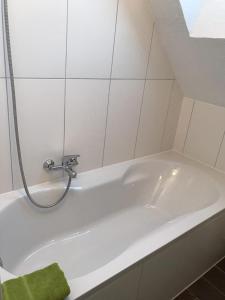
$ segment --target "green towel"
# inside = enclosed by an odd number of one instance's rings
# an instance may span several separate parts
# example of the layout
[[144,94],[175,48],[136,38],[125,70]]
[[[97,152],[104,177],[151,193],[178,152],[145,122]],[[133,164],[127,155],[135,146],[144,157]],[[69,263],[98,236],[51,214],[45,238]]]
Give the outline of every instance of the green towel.
[[18,278],[7,281],[2,284],[3,296],[3,300],[62,300],[66,298],[70,293],[70,289],[66,280],[64,274],[59,267],[57,263],[54,263],[46,268]]

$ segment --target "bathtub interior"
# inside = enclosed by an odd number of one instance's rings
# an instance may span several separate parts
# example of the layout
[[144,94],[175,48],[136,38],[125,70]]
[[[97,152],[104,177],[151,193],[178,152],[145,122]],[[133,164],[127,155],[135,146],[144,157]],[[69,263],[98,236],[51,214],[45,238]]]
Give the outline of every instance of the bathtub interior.
[[132,166],[128,169],[123,178],[123,184],[134,185],[141,181],[142,183],[138,201],[140,201],[150,208],[156,208],[172,217],[178,217],[207,207],[219,200],[220,194],[217,183],[208,175],[194,167],[186,165],[185,166],[175,162],[156,161],[158,160],[145,163],[143,163],[136,166]]
[[[97,171],[83,176],[90,176],[88,181],[80,179],[79,184],[73,187],[63,205],[48,212],[39,211],[28,205],[23,197],[6,207],[0,219],[0,255],[4,262],[4,267],[13,274],[20,275],[43,267],[53,262],[57,261],[64,270],[68,280],[82,276],[95,270],[108,263],[121,254],[131,245],[161,226],[177,217],[206,207],[216,202],[219,197],[219,193],[214,182],[210,177],[198,170],[175,162],[169,162],[157,160],[152,160],[141,163],[137,163],[125,169],[112,179],[104,177],[104,168],[99,173],[100,177],[104,179],[95,184],[95,176],[99,176]],[[52,191],[59,194],[62,190],[56,189],[38,192],[36,196],[50,198]]]

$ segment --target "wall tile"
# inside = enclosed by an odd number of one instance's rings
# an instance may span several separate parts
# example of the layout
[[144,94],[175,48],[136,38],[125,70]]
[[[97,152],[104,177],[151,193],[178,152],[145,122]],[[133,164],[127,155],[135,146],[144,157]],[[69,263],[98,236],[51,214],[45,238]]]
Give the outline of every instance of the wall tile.
[[[42,169],[43,160],[51,157],[58,163],[63,155],[64,127],[64,83],[66,56],[66,46],[68,46],[67,76],[66,105],[66,121],[65,154],[81,153],[80,165],[77,171],[84,171],[102,166],[104,143],[105,147],[104,163],[108,164],[130,159],[134,156],[137,133],[140,121],[136,155],[140,156],[160,151],[160,145],[167,149],[172,143],[179,106],[178,96],[175,91],[168,111],[169,97],[172,81],[147,81],[142,112],[141,110],[145,77],[149,58],[151,69],[147,70],[151,76],[163,78],[171,72],[159,43],[157,33],[153,34],[154,22],[148,0],[57,0],[23,0],[19,1],[9,0],[10,28],[13,60],[18,108],[20,134],[25,171],[30,186],[63,175],[59,172],[48,174]],[[13,130],[11,131],[14,188],[21,187],[21,182],[19,171]],[[1,139],[4,143],[0,150],[10,158],[9,143],[8,139],[7,110],[7,106],[3,107],[4,116],[0,120],[6,128]],[[10,159],[4,159],[9,174],[5,178],[4,191],[11,188],[11,171],[9,167]],[[4,75],[4,64],[1,34],[0,35],[0,77]],[[112,80],[110,99],[108,99],[110,73],[113,59],[113,77],[124,80]],[[105,136],[108,100],[109,100],[108,123],[106,141]],[[13,129],[12,108],[10,103],[10,125]],[[68,1],[68,39],[66,44],[67,10]],[[152,37],[153,39],[152,52],[150,58],[149,53]],[[167,125],[164,133],[164,123],[167,115]],[[115,36],[114,59],[112,57]],[[74,79],[83,77],[88,79]],[[117,124],[124,124],[120,128]],[[20,7],[26,7],[25,11]],[[2,25],[0,21],[0,33]],[[102,78],[107,80],[96,80]]]
[[173,81],[167,80],[155,80],[151,81],[147,81],[145,90],[144,99],[142,110],[139,130],[136,151],[136,157],[152,154],[160,151],[161,145],[168,108]]
[[67,76],[75,78],[109,78],[111,69],[113,47],[115,27],[116,18],[117,0],[69,0],[69,20],[68,43],[68,53]]
[[159,35],[155,26],[153,37],[151,49],[150,58],[147,75],[148,80],[149,79],[174,79],[174,75],[169,61],[167,55],[164,50],[159,39]]
[[182,91],[181,90],[177,82],[175,80],[173,87],[168,113],[165,125],[165,129],[161,148],[162,151],[168,150],[173,148],[176,131],[177,126],[181,108],[183,97]]
[[225,171],[225,136],[224,136],[222,144],[220,150],[218,158],[216,164],[216,168],[221,169],[219,170]]
[[142,101],[144,85],[144,80],[113,80],[110,91],[110,97],[106,140],[104,158],[104,164],[110,164],[126,160],[132,159],[134,155],[134,151],[138,126],[141,105]]
[[150,9],[150,5],[148,0],[119,0],[119,6],[115,46],[112,77],[117,78],[141,78],[145,78],[152,32],[153,28],[153,20]]
[[176,151],[183,152],[185,142],[187,135],[188,130],[191,118],[192,110],[193,110],[194,100],[190,98],[186,98],[186,96],[183,100],[181,108],[181,110],[177,127],[175,139],[174,144],[174,148]]
[[16,77],[36,77],[59,78],[64,77],[65,72],[66,32],[66,24],[67,0],[19,0],[9,0],[9,7],[10,29],[12,46],[12,50],[14,69],[14,73]]
[[215,164],[219,148],[221,144],[225,129],[225,108],[205,103],[198,101],[196,101],[193,112],[190,127],[187,138],[186,145],[184,151],[185,153],[194,158],[202,161],[208,164],[213,166]]
[[106,117],[108,98],[109,80],[79,80],[71,79],[67,81],[66,117],[65,154],[80,154],[81,156],[80,160],[79,171],[83,171],[96,168],[101,167],[102,163],[104,139],[106,122]]
[[9,192],[12,188],[12,184],[11,163],[10,152],[9,131],[8,122],[7,101],[5,85],[5,81],[4,79],[0,79],[0,167],[0,179],[1,177],[0,184],[0,193]]
[[[4,77],[5,76],[4,63],[4,58],[3,43],[2,25],[2,21],[0,21],[0,77]],[[2,7],[0,4],[0,16],[2,16]]]
[[[15,83],[17,95],[17,101],[18,119],[21,145],[24,167],[27,179],[29,185],[31,185],[46,181],[60,176],[61,172],[57,172],[48,174],[43,168],[43,163],[46,159],[50,158],[54,159],[57,163],[61,162],[63,150],[63,143],[64,123],[63,119],[64,115],[64,80],[56,79],[16,79]],[[21,186],[20,174],[19,173],[15,145],[14,148],[14,177],[15,187]]]

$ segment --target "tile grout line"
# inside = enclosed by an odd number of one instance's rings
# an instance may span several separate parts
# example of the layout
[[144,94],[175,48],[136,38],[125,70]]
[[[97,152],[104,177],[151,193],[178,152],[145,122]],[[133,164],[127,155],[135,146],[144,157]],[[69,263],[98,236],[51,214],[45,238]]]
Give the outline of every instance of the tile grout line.
[[188,289],[185,290],[180,294],[179,295],[172,298],[169,300],[176,300],[186,292],[187,293],[194,299],[192,300],[202,300],[196,296],[193,292]]
[[140,274],[138,279],[137,288],[135,300],[138,300],[140,295],[141,285],[141,281],[143,276],[144,268],[144,264],[142,261],[140,264]]
[[65,58],[65,70],[64,77],[65,75],[64,82],[64,108],[63,115],[64,113],[63,126],[63,139],[62,156],[66,155],[65,154],[65,147],[66,129],[66,106],[67,88],[67,77],[66,79],[67,71],[67,65],[68,59],[67,61],[68,51],[68,29],[69,11],[69,0],[67,0],[66,3],[66,38],[65,43],[66,41]]
[[106,113],[105,124],[104,139],[102,153],[102,160],[101,164],[103,168],[104,165],[105,155],[106,142],[108,125],[109,108],[110,102],[110,97],[111,91],[112,77],[114,58],[115,48],[117,29],[118,16],[119,6],[119,1],[121,0],[117,0],[116,12],[115,19],[114,36],[113,43],[112,56],[110,72],[109,85],[108,89],[107,104]]
[[[207,269],[204,273],[199,276],[188,285],[183,289],[181,290],[179,294],[177,294],[173,300],[176,300],[177,297],[181,295],[181,294],[187,290],[190,292],[190,290],[189,290],[191,287],[192,286],[202,278],[207,273],[215,267],[223,260],[225,259],[225,257],[222,257],[224,258],[218,260],[217,262],[213,264],[213,266]],[[195,294],[194,296],[196,297]]]
[[220,295],[225,296],[225,293],[223,292],[215,285],[209,280],[204,276],[201,278],[208,283],[207,284],[215,289]]
[[218,152],[216,158],[214,165],[214,168],[216,168],[219,158],[220,155],[222,150],[222,146],[225,139],[225,129],[223,135],[223,136],[220,144]]
[[170,90],[169,101],[167,109],[166,116],[164,122],[163,134],[162,134],[160,146],[160,151],[163,151],[163,142],[165,138],[166,130],[169,114],[172,103],[174,90],[175,88],[175,79],[173,82]]
[[[174,298],[171,300],[175,300],[181,295],[186,291],[188,291],[192,296],[193,294],[193,296],[198,298],[193,292],[189,290],[191,287],[192,286],[196,283],[202,278],[209,272],[213,269],[215,268],[219,268],[220,270],[220,267],[218,267],[218,264],[224,260],[225,260],[225,257],[223,257],[223,258],[219,260],[210,268],[195,280],[184,289]],[[201,300],[200,298],[198,299],[193,299],[196,300]],[[225,274],[225,271],[224,272]]]
[[187,132],[185,138],[184,144],[182,149],[182,153],[184,153],[187,141],[190,128],[192,119],[195,106],[196,102],[197,101],[193,100],[193,104],[191,113],[188,125]]
[[216,265],[215,268],[219,270],[219,271],[224,273],[225,276],[225,270],[223,270],[220,266]]
[[[123,81],[127,80],[140,81],[146,80],[153,81],[173,81],[177,79],[167,78],[150,78],[152,79],[146,78],[112,78],[108,77],[104,78],[92,77],[21,77],[15,76],[14,79],[23,80],[21,79],[33,80],[37,79],[44,80],[62,80],[66,79],[83,80],[109,80],[114,81],[118,80]],[[9,79],[9,77],[5,76],[0,76],[0,79]]]
[[7,110],[8,128],[9,145],[10,149],[10,159],[11,177],[11,189],[14,190],[15,188],[14,176],[13,165],[13,159],[12,140],[12,128],[10,120],[9,103],[9,93],[7,81],[8,77],[7,76],[7,69],[6,64],[7,66],[6,59],[6,46],[5,41],[6,43],[5,30],[3,8],[3,3],[1,0],[1,4],[2,22],[2,27],[3,45],[4,64],[5,78],[6,97],[7,105]]
[[[193,292],[188,289],[187,290],[188,292],[193,298],[194,296],[194,300],[200,300]],[[176,299],[175,298],[175,300],[176,300]]]
[[143,90],[141,102],[139,115],[138,124],[137,128],[135,141],[133,154],[133,158],[137,157],[136,156],[137,144],[138,140],[139,128],[140,130],[141,117],[144,101],[144,100],[145,91],[148,78],[147,80],[148,69],[150,64],[150,60],[152,45],[153,39],[155,28],[155,22],[154,22],[151,36],[149,48],[148,59],[147,63],[145,76]]

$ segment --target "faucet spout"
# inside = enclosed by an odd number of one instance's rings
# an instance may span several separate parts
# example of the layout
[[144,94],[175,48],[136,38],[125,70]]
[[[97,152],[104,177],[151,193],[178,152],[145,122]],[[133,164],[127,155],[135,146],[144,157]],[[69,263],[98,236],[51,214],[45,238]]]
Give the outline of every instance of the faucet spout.
[[67,172],[68,176],[71,178],[76,178],[77,176],[77,172],[75,171],[70,167],[66,166],[67,167],[64,167],[65,172]]

